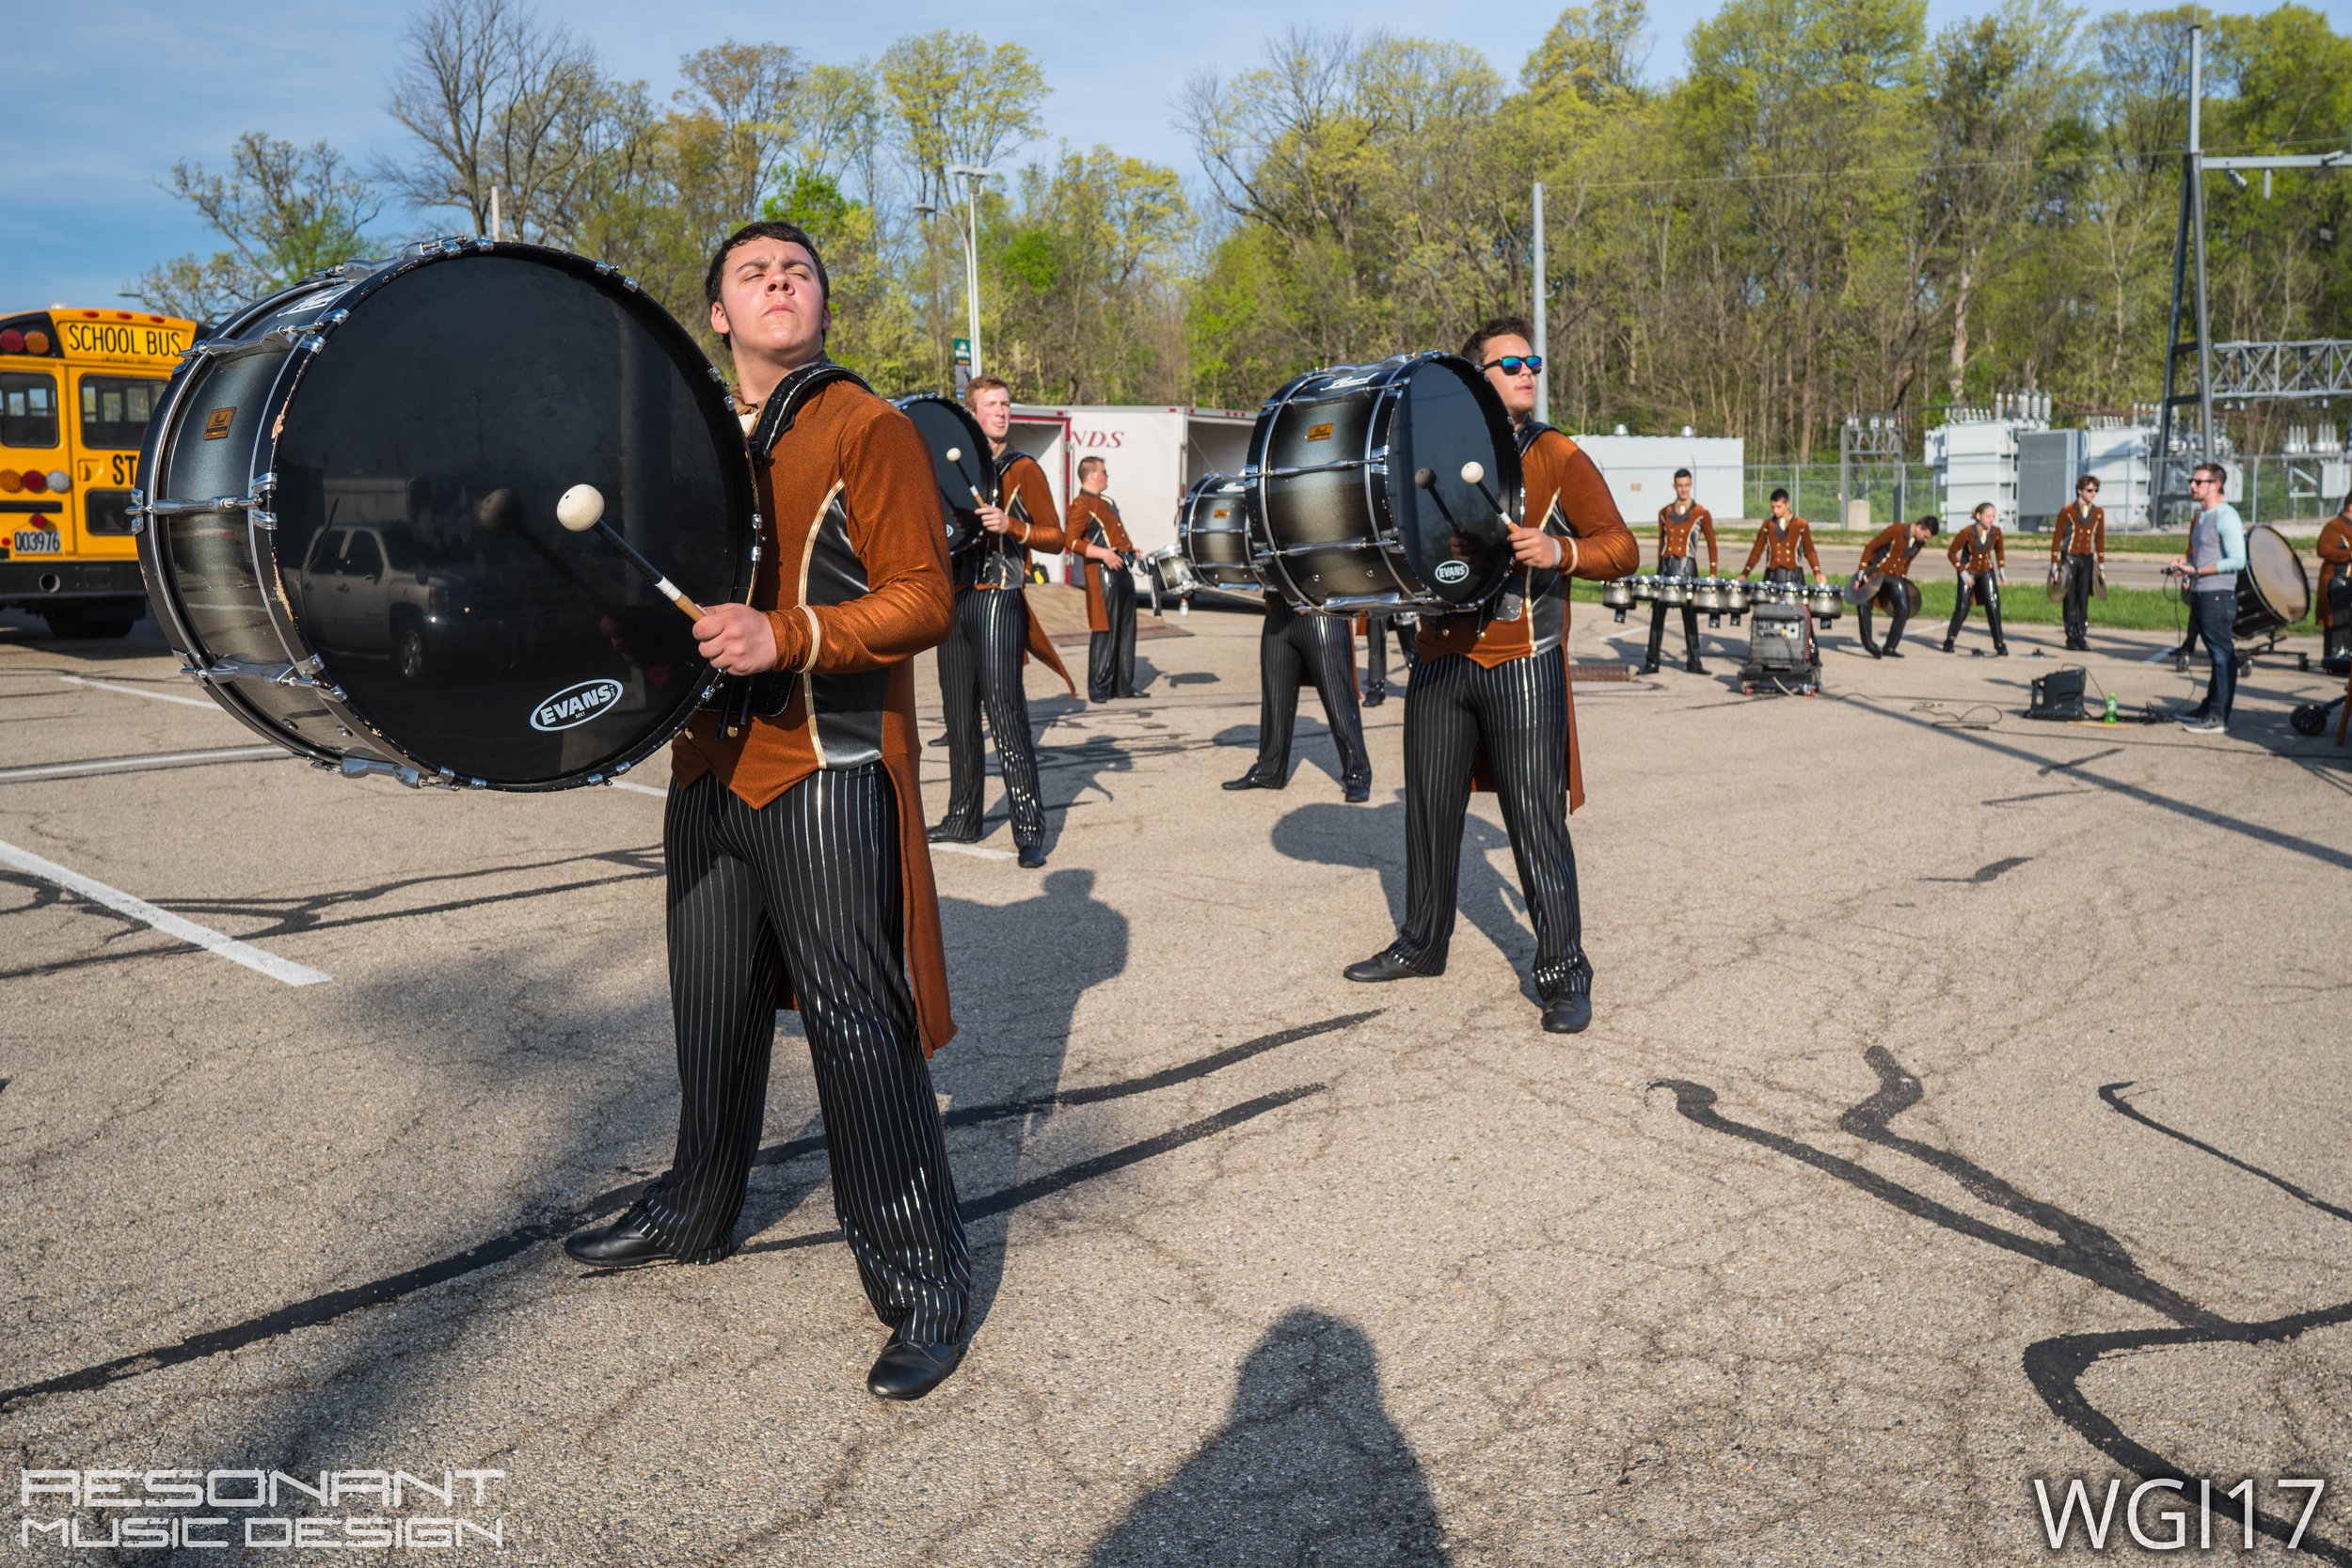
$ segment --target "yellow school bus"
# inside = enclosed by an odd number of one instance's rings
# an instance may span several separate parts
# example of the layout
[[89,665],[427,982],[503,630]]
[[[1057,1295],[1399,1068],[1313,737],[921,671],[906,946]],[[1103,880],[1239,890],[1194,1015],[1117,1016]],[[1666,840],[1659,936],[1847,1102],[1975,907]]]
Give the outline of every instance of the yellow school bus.
[[128,511],[145,429],[176,360],[194,341],[195,323],[151,313],[61,307],[0,316],[0,608],[37,612],[59,637],[123,636],[145,612],[146,602]]

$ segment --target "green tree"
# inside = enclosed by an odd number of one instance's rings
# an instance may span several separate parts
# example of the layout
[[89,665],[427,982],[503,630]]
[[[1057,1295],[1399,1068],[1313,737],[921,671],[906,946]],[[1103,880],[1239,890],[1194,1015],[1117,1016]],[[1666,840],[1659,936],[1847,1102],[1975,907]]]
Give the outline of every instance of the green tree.
[[153,309],[199,321],[214,318],[311,273],[360,256],[369,247],[365,230],[381,209],[372,185],[324,141],[305,148],[258,133],[246,133],[233,145],[230,172],[218,175],[185,161],[173,165],[168,190],[196,208],[230,248],[207,256],[187,254],[149,269],[126,291]]

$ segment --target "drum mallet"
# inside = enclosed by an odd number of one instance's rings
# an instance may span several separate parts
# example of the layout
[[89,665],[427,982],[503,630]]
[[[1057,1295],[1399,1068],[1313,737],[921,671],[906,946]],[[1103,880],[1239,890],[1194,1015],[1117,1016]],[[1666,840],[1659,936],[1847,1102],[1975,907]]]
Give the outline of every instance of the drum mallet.
[[563,528],[576,533],[596,529],[614,545],[651,580],[655,588],[692,620],[699,621],[707,617],[705,610],[681,591],[652,563],[604,520],[604,498],[596,487],[581,483],[567,489],[556,503],[556,517]]

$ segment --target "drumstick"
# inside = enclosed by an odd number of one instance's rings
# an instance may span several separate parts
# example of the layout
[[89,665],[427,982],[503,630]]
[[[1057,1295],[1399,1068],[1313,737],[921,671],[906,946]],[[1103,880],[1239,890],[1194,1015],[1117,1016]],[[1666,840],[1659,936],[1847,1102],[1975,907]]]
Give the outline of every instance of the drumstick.
[[568,488],[557,501],[556,514],[560,525],[569,531],[583,532],[595,528],[616,546],[653,583],[656,589],[695,622],[706,618],[707,611],[680,590],[603,519],[604,499],[596,486],[580,483]]
[[1474,486],[1494,511],[1497,518],[1508,527],[1512,523],[1498,499],[1484,483],[1485,471],[1482,465],[1473,460],[1465,463],[1460,469],[1460,476],[1464,483]]
[[[977,486],[967,483],[967,489],[971,496],[976,508],[984,507],[989,504],[982,499]],[[949,447],[945,453],[946,460],[952,465],[959,463],[962,455],[961,449],[956,447]]]

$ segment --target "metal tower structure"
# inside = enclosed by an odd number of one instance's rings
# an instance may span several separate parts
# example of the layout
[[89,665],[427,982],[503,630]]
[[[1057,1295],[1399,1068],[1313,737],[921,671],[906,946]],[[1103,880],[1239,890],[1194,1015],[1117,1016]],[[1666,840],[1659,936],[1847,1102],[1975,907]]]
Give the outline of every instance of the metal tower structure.
[[[2276,170],[2352,167],[2352,150],[2319,154],[2208,157],[2201,151],[2201,24],[2190,24],[2188,142],[2184,159],[2164,386],[2153,467],[2151,523],[2161,528],[2168,507],[2188,502],[2187,478],[2196,464],[2218,454],[2220,434],[2213,414],[2216,401],[2302,400],[2352,395],[2352,341],[2212,342],[2207,292],[2206,215],[2202,181],[2206,172],[2223,172],[2244,188],[2246,171],[2260,171],[2268,196],[2271,174]],[[2185,359],[2190,387],[2183,388]]]

